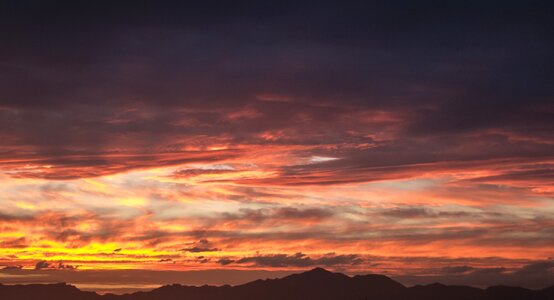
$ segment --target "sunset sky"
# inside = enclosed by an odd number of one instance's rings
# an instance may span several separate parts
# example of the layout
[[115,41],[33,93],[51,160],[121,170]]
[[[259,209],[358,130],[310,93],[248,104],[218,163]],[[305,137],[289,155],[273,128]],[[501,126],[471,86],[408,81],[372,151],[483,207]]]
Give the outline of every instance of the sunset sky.
[[43,282],[81,278],[82,284],[109,282],[131,286],[132,280],[121,282],[122,273],[142,284],[187,283],[234,283],[319,267],[349,273],[380,273],[402,279],[408,283],[439,279],[484,286],[500,280],[515,284],[543,286],[554,283],[554,77],[552,5],[545,1],[403,1],[345,2],[341,5],[319,1],[246,4],[240,1],[173,4],[169,1],[3,1],[0,5],[0,264],[0,282]]

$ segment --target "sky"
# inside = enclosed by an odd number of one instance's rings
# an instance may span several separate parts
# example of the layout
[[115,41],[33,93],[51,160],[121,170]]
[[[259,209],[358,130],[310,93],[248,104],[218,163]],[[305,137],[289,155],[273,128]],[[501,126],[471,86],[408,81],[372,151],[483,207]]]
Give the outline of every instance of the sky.
[[0,267],[0,283],[68,281],[93,289],[139,289],[174,282],[193,284],[233,284],[320,267],[349,274],[381,273],[407,284],[441,282],[481,286],[502,283],[539,288],[554,284],[554,172],[553,5],[546,1],[343,1],[339,4],[325,1],[203,1],[199,3],[164,1],[41,1],[19,0],[0,3]]

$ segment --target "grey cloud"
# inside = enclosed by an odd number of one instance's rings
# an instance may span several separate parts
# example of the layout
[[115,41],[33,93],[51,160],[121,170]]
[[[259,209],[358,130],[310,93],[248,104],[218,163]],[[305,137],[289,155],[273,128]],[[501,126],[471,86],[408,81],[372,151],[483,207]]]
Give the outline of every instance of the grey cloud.
[[38,270],[48,268],[50,267],[50,264],[46,261],[40,261],[38,262],[37,262],[35,266],[35,270]]
[[554,274],[554,260],[544,260],[546,261],[542,261],[536,262],[526,265],[520,269],[517,273],[522,275],[529,274],[541,274],[553,276]]
[[233,263],[240,264],[251,264],[262,267],[299,267],[322,266],[353,265],[361,264],[364,260],[357,255],[328,255],[316,258],[310,257],[302,253],[297,253],[293,255],[279,254],[245,257],[237,260]]
[[17,265],[13,266],[6,266],[1,269],[3,270],[19,270],[23,269],[23,266],[21,265]]
[[474,268],[470,266],[449,266],[442,268],[442,271],[447,274],[457,274],[466,273],[470,271],[474,270]]
[[323,220],[332,217],[335,213],[334,211],[328,208],[302,207],[276,207],[272,208],[250,209],[241,209],[236,213],[223,213],[221,217],[227,220],[246,220],[256,222],[290,220]]
[[189,247],[181,249],[181,251],[196,253],[205,252],[221,251],[221,249],[212,246],[212,243],[210,242],[206,239],[202,239],[197,242],[189,243]]
[[235,260],[223,258],[224,259],[220,259],[216,262],[219,264],[223,266],[233,263]]
[[[492,267],[451,266],[440,269],[439,274],[430,276],[428,275],[413,275],[397,276],[394,278],[406,284],[429,284],[437,281],[445,284],[454,285],[468,285],[481,287],[485,287],[497,285],[504,285],[521,286],[536,289],[540,289],[554,285],[554,263],[550,260],[529,262],[518,268]],[[473,261],[478,263],[478,260]]]
[[28,246],[28,243],[26,238],[24,237],[19,238],[7,239],[0,241],[0,248],[24,248]]

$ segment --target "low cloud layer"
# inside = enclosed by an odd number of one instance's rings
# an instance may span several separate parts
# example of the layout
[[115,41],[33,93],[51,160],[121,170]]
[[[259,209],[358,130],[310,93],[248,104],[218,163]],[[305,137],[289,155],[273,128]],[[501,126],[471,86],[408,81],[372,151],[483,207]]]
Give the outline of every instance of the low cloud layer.
[[[295,269],[286,271],[246,270],[220,269],[196,271],[163,271],[141,270],[81,270],[77,272],[63,268],[55,268],[31,270],[26,270],[16,267],[9,267],[0,270],[0,274],[5,284],[27,283],[31,282],[35,283],[66,282],[79,286],[96,287],[102,289],[102,284],[115,284],[124,288],[114,288],[111,292],[126,292],[143,289],[147,290],[170,282],[191,285],[213,284],[217,285],[228,284],[240,284],[260,278],[272,278],[281,277],[317,266],[324,266],[329,269],[344,272],[343,268],[349,264],[357,264],[361,261],[369,258],[355,255],[339,256],[328,254],[318,259],[313,259],[301,253],[291,255],[270,255],[244,258],[245,262],[263,262],[263,267],[269,267],[282,266],[282,263],[295,265]],[[533,289],[540,289],[554,285],[554,263],[550,260],[531,262],[516,268],[493,268],[473,267],[465,265],[454,265],[436,269],[414,270],[412,274],[399,275],[387,274],[407,286],[411,286],[415,284],[430,284],[436,282],[453,285],[470,285],[480,287],[485,287],[502,284],[506,285],[521,286]],[[370,270],[360,272],[351,273],[349,275],[374,273]],[[417,274],[422,271],[434,274]],[[372,257],[377,260],[382,261],[387,259]]]
[[239,259],[235,261],[227,259],[220,260],[219,263],[223,265],[227,265],[231,263],[236,264],[242,264],[253,265],[259,267],[276,267],[280,268],[287,267],[302,267],[321,266],[330,267],[339,265],[346,266],[356,265],[362,263],[363,259],[356,255],[336,255],[332,254],[326,255],[316,258],[312,258],[302,253],[297,253],[293,255],[279,254],[245,257]]

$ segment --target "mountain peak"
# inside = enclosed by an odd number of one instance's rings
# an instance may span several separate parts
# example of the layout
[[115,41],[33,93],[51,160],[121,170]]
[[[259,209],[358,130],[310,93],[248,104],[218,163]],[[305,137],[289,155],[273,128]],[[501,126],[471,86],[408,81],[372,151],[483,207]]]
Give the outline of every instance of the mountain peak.
[[331,274],[333,273],[325,269],[320,267],[317,267],[302,273],[303,274]]
[[299,277],[322,278],[328,278],[343,277],[347,277],[346,275],[339,273],[335,273],[320,267],[318,267],[308,271],[298,274]]
[[342,280],[349,279],[348,276],[341,273],[334,273],[322,268],[318,267],[302,273],[290,275],[282,279],[309,282],[318,282],[325,281]]

